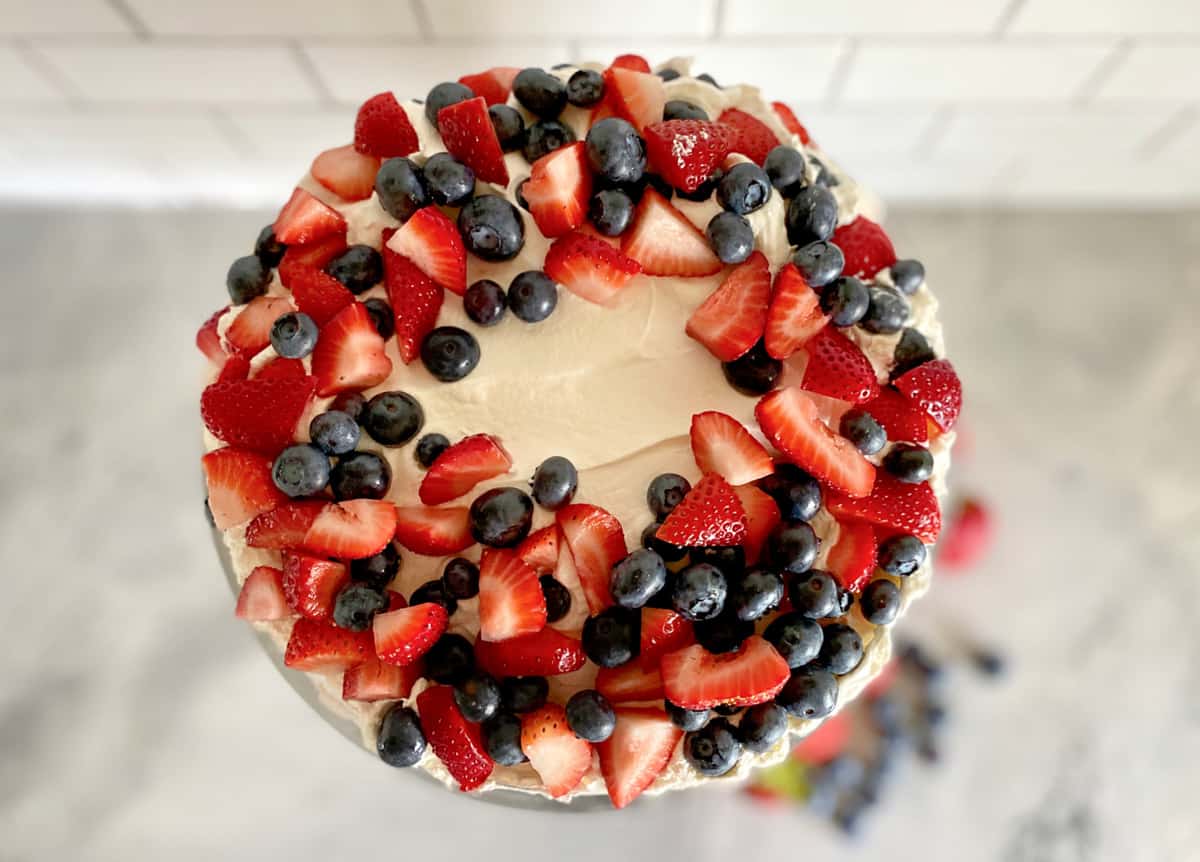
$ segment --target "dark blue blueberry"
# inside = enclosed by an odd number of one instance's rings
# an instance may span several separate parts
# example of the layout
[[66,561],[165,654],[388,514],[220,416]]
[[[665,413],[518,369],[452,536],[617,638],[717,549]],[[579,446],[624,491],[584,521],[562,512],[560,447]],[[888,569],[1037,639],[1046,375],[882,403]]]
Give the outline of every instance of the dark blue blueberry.
[[287,247],[276,238],[274,231],[273,224],[268,224],[262,228],[255,242],[254,253],[266,268],[277,267]]
[[530,270],[517,275],[510,284],[508,290],[508,301],[510,309],[517,318],[527,323],[536,323],[546,319],[555,309],[558,296],[558,288],[554,281],[541,270]]
[[775,703],[767,702],[750,707],[744,713],[738,725],[738,736],[744,747],[753,752],[760,753],[769,750],[781,739],[788,730],[789,722],[788,712]]
[[694,622],[694,629],[697,642],[713,655],[731,652],[739,648],[756,630],[752,622],[741,620],[726,610],[714,619],[702,620]]
[[[665,199],[670,200],[673,196],[675,192],[672,186],[662,177],[656,174],[650,173],[646,173],[643,178],[646,187],[652,188],[660,194]],[[640,194],[638,199],[640,200]]]
[[423,167],[427,188],[434,203],[442,206],[459,207],[473,196],[476,180],[474,171],[448,153],[442,152],[430,156]]
[[742,745],[738,738],[736,729],[724,718],[717,718],[710,722],[703,728],[686,734],[683,743],[683,751],[690,764],[702,775],[713,777],[724,775],[735,767],[742,754]]
[[442,582],[447,593],[456,599],[463,600],[474,598],[479,593],[479,569],[476,564],[462,557],[455,557],[448,561],[443,568]]
[[766,551],[767,558],[771,566],[778,572],[800,574],[808,571],[813,564],[820,546],[820,541],[811,527],[805,521],[783,521],[768,536]]
[[506,677],[501,682],[501,699],[504,709],[517,714],[526,713],[538,709],[545,704],[548,698],[549,686],[547,678],[539,676],[525,676],[523,677]]
[[433,681],[444,684],[453,684],[465,678],[474,669],[474,657],[471,642],[461,635],[448,633],[442,636],[425,655],[424,660],[425,675]]
[[372,499],[384,499],[391,482],[391,471],[388,462],[375,453],[359,451],[340,457],[331,473],[329,482],[334,498],[338,500],[348,500],[361,498]]
[[740,546],[706,546],[692,549],[691,554],[692,562],[702,562],[710,564],[718,568],[726,577],[728,584],[743,576],[746,568],[745,553],[744,548]]
[[644,606],[648,600],[665,586],[667,579],[667,571],[664,561],[656,552],[646,549],[637,549],[615,565],[612,569],[610,583],[612,595],[617,604],[627,608],[639,608]]
[[860,636],[851,626],[835,622],[824,625],[822,647],[814,664],[836,675],[844,675],[855,669],[861,662],[863,655],[863,644]]
[[309,444],[297,444],[286,448],[275,459],[272,471],[273,482],[279,490],[290,497],[305,497],[314,495],[322,491],[330,481],[330,471],[329,458],[319,449]]
[[590,128],[586,137],[586,152],[593,172],[613,183],[637,183],[645,173],[646,155],[644,142],[630,123],[622,119],[612,117],[601,120]]
[[418,763],[424,754],[427,744],[415,711],[397,702],[384,714],[377,737],[377,751],[382,761],[391,766],[398,767],[409,767]]
[[589,107],[599,102],[604,93],[604,79],[600,73],[590,69],[580,69],[572,74],[568,80],[566,86],[567,101],[571,104],[580,107]]
[[242,305],[261,295],[265,294],[271,279],[271,270],[256,255],[248,255],[237,259],[231,264],[227,273],[226,285],[233,304]]
[[475,93],[471,89],[460,83],[454,82],[443,82],[434,86],[426,96],[424,108],[425,115],[430,124],[437,128],[438,113],[444,108],[475,97]]
[[688,549],[662,540],[657,537],[657,530],[661,526],[659,522],[653,522],[644,529],[642,535],[642,546],[657,553],[667,564],[676,563],[684,559],[689,553]]
[[770,356],[765,349],[764,343],[760,340],[751,350],[738,359],[722,364],[722,369],[727,381],[734,389],[748,396],[760,396],[772,390],[782,371],[782,362]]
[[680,73],[678,70],[671,68],[665,68],[654,73],[665,82],[674,80],[680,77]]
[[539,580],[547,610],[547,623],[555,622],[566,616],[570,609],[572,601],[571,594],[568,588],[551,575],[547,574],[541,576]]
[[664,704],[665,711],[673,724],[686,731],[695,731],[701,729],[707,724],[710,717],[710,710],[706,709],[700,710],[685,709],[667,700]]
[[565,707],[568,726],[577,737],[593,743],[602,742],[611,736],[616,727],[616,717],[614,709],[605,697],[595,690],[582,690],[571,696]]
[[793,611],[777,616],[765,629],[763,636],[776,649],[792,669],[804,666],[814,659],[819,652],[823,639],[823,631],[817,623],[797,611]]
[[731,582],[727,603],[730,609],[738,619],[746,621],[756,621],[778,607],[784,596],[784,582],[779,574],[757,567],[745,573],[742,577]]
[[859,325],[866,331],[876,334],[894,334],[902,329],[910,316],[911,308],[907,300],[895,289],[883,286],[873,285],[868,288],[869,302],[868,308]]
[[854,408],[844,413],[839,423],[839,433],[851,441],[860,452],[865,455],[873,455],[880,451],[888,442],[886,432],[870,413],[860,408]]
[[499,712],[481,725],[483,742],[489,757],[500,765],[513,766],[523,762],[527,759],[521,747],[521,721],[516,715],[505,712]]
[[665,102],[663,119],[667,121],[672,120],[697,120],[706,121],[710,119],[708,114],[703,108],[685,100],[673,99]]
[[309,432],[312,443],[328,455],[342,455],[353,451],[361,438],[361,429],[350,415],[338,410],[331,410],[314,417],[309,426]]
[[457,599],[448,592],[442,580],[439,578],[427,581],[414,590],[408,600],[409,606],[425,603],[439,604],[446,609],[448,615],[453,616],[458,607]]
[[944,666],[931,656],[916,643],[910,643],[904,645],[899,654],[901,660],[924,678],[923,682],[928,686],[943,679],[945,670]]
[[525,125],[523,117],[516,109],[504,104],[496,104],[488,108],[489,118],[498,138],[501,147],[504,152],[519,150],[523,147],[525,133]]
[[531,481],[532,497],[543,508],[554,511],[568,504],[574,497],[578,484],[578,473],[574,465],[563,456],[552,456],[541,463],[536,469]]
[[728,264],[736,264],[745,261],[754,250],[755,240],[752,227],[746,218],[733,212],[724,211],[714,216],[707,225],[706,234],[713,251],[722,262]]
[[512,547],[518,544],[528,535],[532,520],[533,500],[519,488],[505,487],[492,489],[483,493],[472,502],[469,512],[469,519],[472,536],[480,543],[492,547]]
[[655,477],[648,486],[647,493],[647,504],[651,512],[659,522],[663,522],[691,489],[691,483],[685,478],[675,473],[665,473]]
[[722,169],[718,168],[695,189],[691,191],[678,190],[678,197],[691,201],[702,202],[709,200],[716,191],[725,174]]
[[353,581],[359,582],[381,591],[389,585],[399,571],[401,564],[401,557],[395,546],[389,543],[382,551],[370,557],[355,559],[350,562],[350,576]]
[[513,79],[513,93],[519,102],[532,113],[543,118],[552,119],[559,115],[567,103],[568,89],[561,79],[539,68],[525,68]]
[[779,507],[782,519],[786,521],[809,521],[815,516],[822,503],[820,484],[810,475],[794,465],[783,463],[777,465],[773,474],[760,481],[759,486],[773,498]]
[[772,186],[786,198],[794,197],[806,183],[804,156],[792,146],[780,145],[772,149],[767,155],[762,167]]
[[381,254],[370,245],[356,244],[348,247],[346,251],[336,257],[326,265],[325,271],[341,283],[354,294],[361,294],[383,280],[383,264]]
[[875,625],[889,625],[897,618],[901,605],[901,596],[900,591],[892,581],[881,578],[871,582],[863,589],[860,601],[860,607],[864,618],[869,622]]
[[343,588],[336,597],[333,614],[333,622],[341,628],[354,631],[364,631],[370,627],[376,613],[384,611],[388,608],[389,600],[383,590],[374,588],[364,583],[351,583]]
[[831,322],[834,326],[843,327],[853,326],[863,318],[869,306],[870,298],[866,285],[859,279],[852,276],[842,276],[824,288],[820,297],[820,304],[823,311],[831,317]]
[[507,305],[507,297],[502,287],[494,281],[487,279],[481,279],[473,283],[467,288],[463,298],[464,309],[469,319],[481,326],[493,326],[503,318]]
[[925,447],[904,443],[898,443],[889,451],[883,460],[883,465],[886,470],[902,482],[913,484],[924,482],[932,475],[934,463],[932,455]]
[[897,260],[890,268],[890,272],[893,283],[900,292],[906,295],[911,295],[917,291],[925,279],[925,268],[921,262],[913,259]]
[[808,159],[817,170],[817,174],[814,181],[816,185],[826,188],[836,187],[840,184],[836,176],[826,166],[820,159],[810,154]]
[[840,615],[840,592],[837,582],[830,573],[820,570],[811,570],[792,579],[789,588],[789,597],[795,611],[811,619],[821,619]]
[[472,334],[458,327],[448,326],[441,326],[430,331],[423,339],[420,350],[421,359],[426,368],[434,377],[443,382],[454,382],[462,379],[472,372],[480,360],[480,349],[477,341]]
[[454,698],[459,710],[468,722],[479,723],[490,718],[498,712],[501,706],[501,692],[499,683],[492,677],[480,671],[476,671],[460,681],[454,686]]
[[298,359],[310,354],[317,343],[319,330],[318,326],[310,316],[302,312],[289,312],[281,315],[275,320],[270,331],[270,341],[272,346],[279,355],[285,358]]
[[526,177],[517,184],[514,190],[514,196],[518,205],[527,212],[531,212],[528,202],[524,195],[524,187],[530,178]]
[[357,422],[361,419],[366,406],[366,400],[360,392],[344,392],[336,396],[328,410],[344,412]]
[[571,128],[555,120],[540,120],[527,127],[522,148],[522,152],[527,161],[531,164],[548,154],[566,145],[576,141],[575,133]]
[[893,380],[910,370],[935,359],[936,356],[924,335],[918,330],[914,328],[905,328],[894,349],[893,358],[894,364],[889,376]]
[[743,707],[735,704],[720,704],[713,707],[712,711],[720,716],[729,717],[734,716],[743,711]]
[[582,644],[584,652],[591,661],[602,667],[610,668],[622,665],[637,657],[640,650],[640,635],[641,621],[640,612],[614,605],[585,620],[582,633]]
[[816,668],[803,667],[793,670],[788,681],[776,697],[775,702],[784,708],[791,715],[806,719],[819,719],[831,714],[837,705],[838,689],[836,678],[828,671]]
[[415,448],[415,458],[418,464],[425,469],[429,468],[434,462],[450,445],[450,441],[445,435],[438,433],[428,433],[419,439]]
[[460,210],[457,220],[457,227],[468,251],[485,261],[504,261],[515,257],[524,246],[524,225],[521,215],[514,206],[505,199],[496,195],[477,195]]
[[376,176],[375,187],[380,206],[390,215],[402,222],[406,221],[418,210],[430,204],[430,196],[421,168],[406,157],[389,158],[383,162]]
[[384,299],[373,297],[365,300],[363,304],[376,331],[384,340],[391,338],[395,331],[395,316],[392,308]]
[[793,263],[810,286],[814,288],[822,288],[841,276],[845,264],[843,252],[837,245],[828,241],[815,241],[798,248],[791,259]]
[[992,677],[1002,676],[1007,667],[1007,661],[1000,653],[984,648],[976,648],[970,652],[970,660],[974,668],[985,676]]
[[772,186],[769,178],[763,169],[752,163],[742,162],[730,167],[717,185],[717,200],[725,210],[742,215],[754,212],[766,204],[771,194]]
[[787,208],[785,221],[788,239],[792,245],[803,246],[816,241],[828,240],[836,228],[838,213],[836,200],[827,189],[818,185],[811,185],[800,190],[792,199]]
[[727,582],[723,573],[717,567],[704,563],[690,566],[679,573],[675,580],[672,597],[673,608],[688,619],[693,621],[712,619],[718,616],[724,607],[727,590]]
[[696,76],[696,80],[705,82],[718,89],[722,88],[713,77],[707,73],[703,73]]
[[631,223],[634,211],[634,203],[628,193],[619,189],[602,189],[593,195],[589,204],[589,218],[599,233],[608,236],[618,236],[624,232]]

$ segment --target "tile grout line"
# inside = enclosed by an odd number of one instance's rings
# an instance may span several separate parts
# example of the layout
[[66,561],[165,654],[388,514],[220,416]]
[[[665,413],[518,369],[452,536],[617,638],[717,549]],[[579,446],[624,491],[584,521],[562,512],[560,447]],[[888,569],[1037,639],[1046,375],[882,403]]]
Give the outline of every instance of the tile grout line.
[[84,102],[82,94],[76,89],[67,76],[63,75],[54,64],[25,39],[16,39],[10,42],[15,52],[32,72],[61,94],[72,107],[79,108]]
[[410,0],[411,8],[412,13],[417,26],[417,32],[423,44],[434,41],[435,37],[433,30],[432,21],[423,0]]
[[320,74],[318,69],[299,40],[291,40],[286,43],[288,50],[300,71],[303,78],[307,80],[317,94],[319,103],[326,106],[336,103],[333,94]]
[[1175,112],[1157,129],[1151,132],[1141,144],[1134,151],[1143,158],[1153,158],[1161,154],[1164,149],[1174,140],[1196,125],[1200,113],[1195,106],[1188,105]]
[[844,46],[838,58],[830,77],[830,81],[822,101],[825,106],[830,107],[834,106],[842,95],[849,77],[852,65],[856,59],[859,47],[859,39],[849,39]]
[[1011,0],[1001,12],[992,28],[991,33],[994,37],[999,38],[1009,34],[1010,29],[1015,20],[1026,4],[1027,0]]
[[135,37],[144,41],[149,39],[151,34],[149,27],[130,7],[126,0],[106,0],[107,4],[113,11],[130,29]]
[[724,34],[724,23],[726,19],[727,9],[727,0],[715,0],[713,7],[712,19],[709,31],[710,35],[709,38],[715,40]]
[[1068,103],[1077,106],[1082,106],[1093,102],[1096,96],[1105,83],[1110,80],[1117,70],[1124,62],[1131,52],[1133,47],[1133,40],[1129,38],[1123,38],[1116,43],[1113,48],[1097,65],[1091,74],[1087,76]]
[[239,155],[245,159],[250,159],[260,154],[249,137],[233,119],[224,107],[213,106],[208,109],[207,113],[218,133],[235,151]]
[[914,146],[913,159],[922,161],[940,142],[944,138],[957,111],[956,107],[949,105],[943,105],[936,107],[930,120],[918,136]]

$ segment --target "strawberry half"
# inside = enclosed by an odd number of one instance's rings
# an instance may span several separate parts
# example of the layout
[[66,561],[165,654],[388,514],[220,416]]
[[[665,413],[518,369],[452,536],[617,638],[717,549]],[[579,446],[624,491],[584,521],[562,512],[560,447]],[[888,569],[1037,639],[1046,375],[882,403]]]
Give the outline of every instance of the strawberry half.
[[309,375],[301,360],[277,357],[262,365],[255,375],[255,379],[268,379],[299,380]]
[[666,100],[665,84],[657,75],[623,68],[610,68],[603,72],[605,87],[605,102],[616,115],[628,121],[641,133],[646,126],[661,120]]
[[928,482],[916,484],[904,483],[881,471],[876,479],[870,496],[852,497],[836,493],[826,495],[825,506],[837,519],[857,519],[913,534],[926,543],[935,541],[941,529],[941,516],[937,498]]
[[564,708],[554,703],[550,703],[521,717],[521,747],[534,770],[540,777],[547,792],[554,798],[561,797],[575,788],[590,769],[593,761],[593,752],[591,744],[575,735],[570,729]]
[[626,69],[649,74],[652,70],[648,62],[645,58],[638,54],[626,53],[617,56],[610,64],[612,68]]
[[556,520],[570,552],[589,610],[594,614],[614,604],[610,589],[611,568],[628,554],[623,530],[619,520],[604,509],[588,504],[570,504],[557,511]]
[[733,488],[746,513],[747,521],[746,536],[742,544],[745,554],[747,565],[753,565],[758,562],[764,545],[771,532],[781,521],[781,514],[778,506],[770,495],[753,485],[743,485]]
[[440,454],[426,473],[420,484],[418,493],[422,502],[428,505],[435,505],[452,500],[468,492],[480,483],[507,473],[512,468],[512,459],[496,438],[485,434],[478,434],[467,437],[452,445]]
[[547,624],[547,609],[537,572],[520,558],[514,550],[488,548],[483,551],[480,563],[479,582],[479,600],[480,638],[486,641],[501,641],[538,632]]
[[509,179],[502,148],[488,112],[488,104],[483,97],[478,96],[443,108],[438,112],[437,125],[447,151],[472,169],[480,180],[502,186],[507,186]]
[[915,405],[896,390],[889,388],[882,388],[878,396],[862,406],[884,429],[890,442],[900,442],[925,443],[928,439],[928,421],[925,414]]
[[356,201],[368,199],[374,191],[375,178],[380,166],[380,159],[360,153],[351,144],[322,151],[311,164],[310,173],[320,184],[344,200]]
[[845,260],[843,271],[844,275],[871,279],[880,271],[891,266],[897,259],[895,250],[889,238],[878,224],[862,216],[858,216],[851,222],[836,229],[831,240],[842,250]]
[[336,503],[313,500],[288,502],[253,519],[247,526],[246,541],[252,547],[280,550],[291,549],[317,556],[357,559],[368,557],[380,552],[391,541],[396,525],[396,508],[386,501],[357,499]]
[[347,247],[347,234],[343,231],[326,237],[318,241],[301,246],[292,246],[287,248],[277,270],[284,285],[290,288],[289,277],[292,273],[302,270],[322,269],[336,257],[345,252]]
[[717,473],[732,485],[742,485],[771,474],[774,470],[774,464],[766,449],[749,432],[744,426],[731,416],[714,410],[693,415],[690,432],[691,447],[697,465],[702,473]]
[[459,710],[455,701],[453,688],[445,685],[436,685],[424,690],[417,698],[417,706],[422,728],[431,748],[463,791],[471,791],[483,784],[492,772],[493,764],[485,749],[479,726],[466,721]]
[[676,651],[695,643],[695,635],[692,623],[681,615],[671,610],[645,607],[641,614],[640,658],[656,660],[666,653]]
[[221,368],[215,382],[221,383],[233,381],[244,380],[248,379],[250,368],[250,357],[244,353],[238,352],[228,356]]
[[427,556],[444,556],[461,552],[475,543],[469,528],[469,509],[465,507],[400,506],[396,508],[397,516],[395,539],[405,548],[415,553]]
[[236,607],[236,617],[250,621],[275,621],[290,618],[293,614],[285,596],[282,581],[283,574],[277,567],[259,566],[253,569],[241,586]]
[[584,142],[576,142],[562,147],[539,159],[534,163],[529,178],[522,187],[522,193],[539,230],[548,238],[560,237],[585,223],[592,190],[592,180]]
[[737,108],[728,108],[718,118],[718,122],[730,129],[733,135],[732,151],[742,153],[761,167],[768,153],[780,143],[774,132],[764,123],[752,115]]
[[559,554],[559,529],[557,524],[552,524],[532,532],[517,548],[517,555],[536,571],[540,574],[547,573],[552,573],[556,570]]
[[355,632],[340,628],[330,623],[301,617],[294,623],[285,651],[284,663],[287,667],[312,672],[341,672],[375,658],[374,643],[371,631]]
[[230,353],[241,353],[249,357],[255,355],[270,344],[270,333],[273,325],[279,316],[297,310],[289,298],[263,295],[253,299],[241,309],[226,331],[225,337]]
[[478,96],[483,98],[488,106],[506,103],[511,92],[514,79],[521,70],[517,67],[495,67],[483,72],[459,77],[458,82],[469,88]]
[[836,578],[842,588],[858,594],[869,581],[876,567],[877,543],[874,528],[867,522],[844,522],[839,524],[839,532],[838,539],[829,552],[826,567]]
[[704,235],[681,213],[656,191],[647,187],[635,211],[634,224],[621,236],[621,253],[637,261],[646,275],[689,277],[709,276],[721,271],[723,265],[714,253]]
[[373,96],[361,105],[357,113],[355,122],[354,149],[360,153],[381,159],[408,155],[418,149],[419,143],[417,134],[404,110],[392,93],[385,92]]
[[771,443],[789,460],[832,487],[854,497],[864,497],[871,493],[876,476],[875,467],[845,438],[831,430],[821,419],[815,402],[798,387],[789,387],[771,392],[756,404],[755,414],[761,429]]
[[215,436],[226,443],[273,457],[293,441],[297,424],[304,413],[315,389],[315,380],[309,376],[301,380],[243,380],[213,383],[204,390],[201,397],[201,415],[207,429]]
[[658,657],[639,657],[619,667],[609,668],[602,667],[598,670],[595,682],[595,689],[612,703],[616,704],[651,701],[661,701],[664,696],[663,682]]
[[686,495],[670,514],[657,532],[658,539],[683,547],[735,546],[744,542],[746,534],[746,515],[734,490],[721,476],[711,473],[705,475]]
[[334,277],[320,269],[305,267],[292,267],[286,270],[281,266],[280,273],[285,285],[292,290],[294,300],[299,309],[310,316],[319,327],[323,326],[344,309],[356,301],[354,295]]
[[807,360],[801,385],[803,389],[839,400],[857,404],[861,404],[876,397],[880,390],[874,369],[869,360],[856,344],[834,327],[824,327],[804,344]]
[[724,704],[740,706],[748,706],[769,701],[780,691],[791,675],[788,663],[771,644],[758,635],[752,635],[734,652],[714,655],[698,644],[664,656],[661,665],[666,698],[685,709],[705,709]]
[[619,707],[615,709],[617,720],[613,735],[597,746],[601,769],[612,804],[617,810],[626,807],[654,782],[670,761],[683,734],[682,730],[674,725],[660,708]]
[[444,300],[444,290],[409,259],[395,252],[385,244],[392,234],[385,230],[383,251],[384,279],[389,301],[393,310],[398,352],[406,365],[418,358],[421,344],[428,333],[436,327],[441,308]]
[[291,196],[280,212],[273,226],[274,233],[278,241],[288,245],[301,245],[316,242],[330,236],[346,232],[346,222],[341,214],[301,188],[296,188]]
[[414,685],[423,676],[423,669],[420,662],[400,667],[377,660],[371,660],[359,665],[348,669],[343,673],[342,699],[348,701],[373,702],[404,699],[409,696]]
[[950,431],[957,422],[962,407],[962,388],[960,379],[949,360],[941,359],[927,362],[899,376],[894,382],[896,388],[915,404],[943,431]]
[[653,123],[644,129],[645,142],[648,166],[675,188],[688,192],[695,192],[726,159],[733,144],[734,137],[732,131],[726,127],[709,121],[680,119]]
[[348,568],[339,562],[293,553],[284,553],[283,586],[288,605],[296,612],[305,617],[316,620],[332,620],[334,606],[337,595],[350,581]]
[[411,606],[376,614],[372,626],[375,651],[381,661],[401,667],[409,665],[421,658],[445,632],[448,624],[448,613],[442,605],[432,602],[425,602]]
[[562,284],[579,297],[599,305],[609,305],[634,276],[641,272],[641,267],[637,261],[627,256],[607,242],[579,231],[575,231],[559,238],[551,246],[544,262],[544,271],[557,282]]
[[259,454],[230,447],[224,447],[208,453],[202,457],[201,464],[207,486],[208,504],[217,528],[223,530],[245,522],[264,512],[269,511],[287,500],[272,481],[272,461]]
[[499,642],[491,642],[477,639],[474,648],[476,662],[479,667],[497,678],[508,676],[549,676],[570,673],[583,667],[586,661],[581,642],[547,626],[538,632]]
[[318,516],[328,504],[320,500],[302,500],[283,503],[271,510],[258,515],[249,522],[245,532],[247,543],[250,547],[278,550],[302,547],[306,536]]
[[392,370],[392,364],[385,351],[385,342],[376,329],[364,304],[354,301],[322,327],[311,360],[312,373],[317,383],[317,395],[326,397],[350,390],[360,390],[374,386],[386,380]]
[[776,359],[786,359],[829,323],[830,317],[822,311],[818,294],[809,286],[794,264],[789,263],[777,273],[767,316],[764,336],[766,351]]
[[994,519],[989,508],[979,500],[967,499],[950,518],[939,544],[937,559],[939,566],[949,569],[966,569],[976,564],[986,555],[992,544],[995,531]]
[[689,317],[685,329],[688,335],[703,344],[711,354],[723,362],[730,362],[748,352],[764,334],[771,291],[770,265],[762,253],[756,251],[744,262],[733,269],[721,284]]
[[808,146],[811,142],[811,138],[807,130],[795,115],[791,108],[784,103],[776,101],[772,103],[772,107],[780,121],[789,132],[799,137],[802,144]]
[[202,352],[211,363],[217,366],[222,366],[227,358],[227,354],[218,333],[219,320],[229,309],[228,305],[215,312],[202,326],[198,331],[195,340],[197,348]]
[[387,242],[387,247],[410,260],[431,279],[444,288],[462,296],[466,287],[466,250],[454,222],[435,206],[429,206],[417,211]]

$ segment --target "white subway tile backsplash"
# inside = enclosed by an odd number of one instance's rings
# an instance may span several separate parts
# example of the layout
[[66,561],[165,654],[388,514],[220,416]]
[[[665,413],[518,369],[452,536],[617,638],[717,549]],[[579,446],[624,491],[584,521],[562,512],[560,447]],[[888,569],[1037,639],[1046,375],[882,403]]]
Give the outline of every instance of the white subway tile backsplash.
[[208,35],[229,36],[244,35],[277,36],[317,35],[326,36],[378,36],[391,35],[412,36],[418,32],[412,4],[401,0],[339,0],[334,7],[326,0],[205,0],[126,0],[152,35]]
[[1068,158],[1077,153],[1104,152],[1110,160],[1133,153],[1170,120],[1173,112],[1168,109],[1107,110],[1099,108],[1059,109],[1016,109],[999,106],[988,110],[972,109],[953,112],[932,150],[934,157],[962,157],[980,153],[993,153],[1009,156],[1033,154],[1040,159]]
[[288,167],[296,178],[307,170],[314,157],[322,150],[347,144],[353,141],[355,109],[346,105],[327,109],[230,106],[224,113],[250,149],[252,158],[279,163]]
[[918,145],[937,118],[937,112],[932,106],[901,108],[891,105],[877,105],[857,107],[831,107],[816,105],[792,104],[793,110],[818,145],[829,152],[846,159],[860,157],[870,159],[885,156],[903,160],[916,154]]
[[1010,168],[1004,160],[991,156],[974,157],[967,159],[909,159],[883,154],[873,157],[865,156],[841,159],[839,164],[868,189],[881,197],[885,204],[940,203],[975,204],[992,199],[1007,180]]
[[70,0],[68,9],[63,9],[63,4],[41,0],[3,0],[0,4],[0,34],[12,35],[83,34],[127,34],[131,30],[122,17],[104,0]]
[[0,102],[26,102],[41,103],[62,101],[64,97],[62,93],[41,75],[36,72],[19,52],[10,47],[0,46]]
[[991,31],[1010,0],[907,0],[903,3],[892,0],[843,0],[820,3],[798,3],[793,0],[726,0],[723,19],[723,34],[938,34],[943,33],[984,34]]
[[1200,40],[1150,41],[1136,43],[1122,62],[1101,85],[1095,96],[1097,101],[1137,103],[1142,102],[1170,102],[1175,103],[1200,100]]
[[1137,34],[1200,34],[1200,10],[1194,0],[1081,0],[1027,0],[1018,11],[1008,31],[1015,34],[1033,33],[1061,35],[1096,34],[1132,35]]
[[607,0],[603,2],[564,2],[560,0],[506,0],[502,2],[479,2],[475,0],[428,0],[426,6],[434,35],[439,38],[477,37],[484,38],[593,37],[625,36],[633,32],[641,36],[667,35],[685,37],[706,36],[712,33],[716,0]]
[[1200,203],[1200,169],[1193,154],[1174,159],[1158,159],[1138,163],[1129,170],[1114,170],[1112,160],[1100,153],[1079,153],[1067,158],[1030,158],[1003,193],[1002,199],[1028,206],[1055,206],[1066,202],[1078,206],[1195,206]]

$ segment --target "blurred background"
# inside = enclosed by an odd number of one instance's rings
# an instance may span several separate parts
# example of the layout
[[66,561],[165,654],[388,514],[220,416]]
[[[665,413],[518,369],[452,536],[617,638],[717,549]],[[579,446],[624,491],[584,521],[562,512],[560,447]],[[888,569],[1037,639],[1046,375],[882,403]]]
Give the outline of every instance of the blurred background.
[[[8,569],[0,609],[0,859],[322,859],[387,854],[446,859],[779,858],[1165,862],[1200,859],[1200,670],[1200,461],[1195,444],[1200,423],[1200,10],[1193,0],[839,0],[606,0],[602,2],[420,0],[0,0],[0,254],[7,265],[0,329],[0,429],[9,449],[0,478],[0,552]],[[656,63],[683,54],[722,82],[752,81],[791,105],[818,141],[891,205],[887,226],[901,256],[923,259],[942,304],[950,353],[968,386],[965,431],[951,486],[986,505],[992,531],[973,565],[944,573],[904,630],[951,668],[982,646],[1006,660],[998,681],[955,670],[938,697],[948,716],[938,736],[936,765],[904,756],[884,795],[849,839],[810,808],[718,789],[640,804],[620,815],[515,812],[436,792],[356,751],[301,704],[236,619],[202,513],[196,414],[200,366],[191,338],[221,298],[228,261],[244,253],[318,150],[350,141],[355,106],[380,89],[420,97],[436,82],[496,65],[545,65],[633,51]]]

